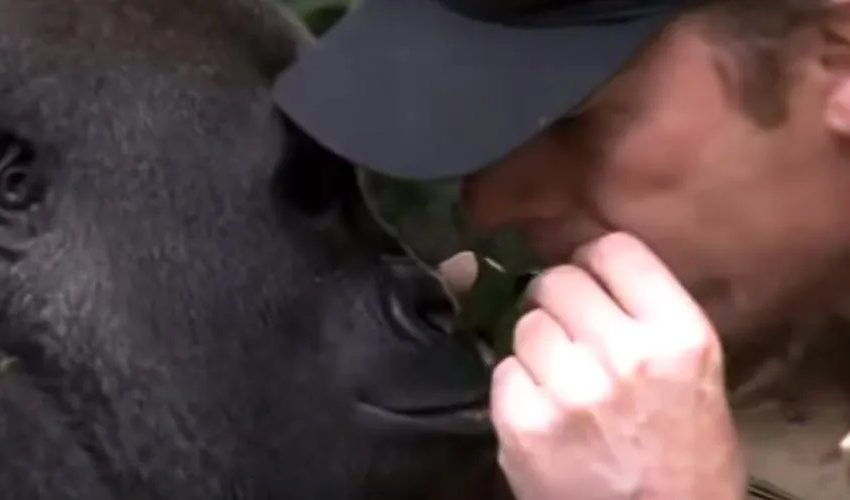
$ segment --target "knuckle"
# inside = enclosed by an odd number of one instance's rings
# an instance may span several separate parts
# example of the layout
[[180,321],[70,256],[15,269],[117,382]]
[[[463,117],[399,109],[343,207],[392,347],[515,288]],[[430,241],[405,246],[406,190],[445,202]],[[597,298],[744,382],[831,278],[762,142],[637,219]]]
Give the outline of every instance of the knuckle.
[[628,383],[634,382],[646,378],[647,373],[649,373],[650,361],[648,358],[636,356],[619,360],[614,368],[619,379]]
[[718,344],[711,335],[702,335],[694,337],[691,341],[683,342],[678,348],[676,353],[673,353],[676,357],[685,361],[696,362],[701,362],[718,358],[720,348]]
[[583,246],[576,251],[576,259],[584,262],[590,267],[596,269],[601,269],[609,267],[611,263],[626,256],[635,254],[644,251],[644,246],[639,240],[627,233],[621,232],[617,232],[608,234],[594,241]]
[[642,241],[629,233],[620,231],[607,234],[599,239],[599,245],[602,247],[614,249],[621,251],[626,251],[641,252],[647,250]]
[[609,358],[611,363],[611,367],[617,377],[621,379],[630,380],[640,377],[645,370],[651,358],[651,351],[647,339],[648,335],[640,335],[636,334],[622,337]]
[[687,328],[688,332],[683,332],[681,327],[663,336],[664,339],[672,339],[670,346],[666,349],[661,349],[662,352],[666,352],[674,356],[685,357],[702,356],[720,348],[719,343],[712,328],[705,325],[694,325]]
[[514,345],[515,349],[525,345],[534,338],[538,337],[549,327],[550,321],[546,312],[540,309],[535,309],[521,316],[515,327],[514,336]]
[[568,376],[563,381],[563,385],[555,388],[555,394],[563,410],[569,413],[591,410],[605,404],[614,398],[617,390],[617,380],[602,361],[586,346],[576,345],[571,348],[573,354],[568,361],[573,366]]
[[565,418],[566,410],[554,401],[543,406],[533,405],[528,406],[524,405],[517,406],[517,402],[506,389],[511,383],[510,378],[515,376],[521,365],[516,358],[511,357],[501,362],[495,369],[493,375],[493,385],[491,397],[491,413],[490,417],[501,442],[516,447],[530,446],[541,440],[545,440],[565,424]]
[[535,444],[545,439],[549,434],[547,426],[538,420],[515,420],[504,419],[494,422],[500,442],[505,446],[513,450],[518,450],[534,448]]
[[722,367],[723,361],[722,351],[718,340],[712,335],[685,335],[677,336],[673,333],[659,338],[654,345],[648,347],[645,358],[641,360],[640,365],[634,375],[643,377],[660,375],[669,376],[687,376],[713,372]]
[[511,437],[512,441],[524,447],[533,447],[535,443],[545,442],[551,439],[553,435],[558,434],[568,423],[567,414],[567,410],[558,410],[538,415],[534,418],[520,419],[506,423],[507,431]]
[[516,329],[519,331],[538,331],[541,329],[546,327],[548,323],[548,317],[544,310],[538,308],[528,312],[521,317],[517,323]]
[[638,334],[642,331],[638,328],[630,335],[624,335],[617,339],[618,342],[609,346],[608,351],[608,358],[612,368],[617,375],[627,374],[631,374],[644,359],[646,354],[646,341],[644,337]]
[[555,298],[562,296],[565,290],[569,290],[578,283],[587,278],[585,271],[578,267],[573,265],[563,265],[549,269],[536,278],[531,287],[530,286],[532,298],[539,302],[545,301],[546,299]]
[[501,387],[509,377],[513,376],[513,375],[518,368],[518,360],[512,356],[502,360],[502,361],[497,364],[493,371],[491,376],[494,387]]
[[564,415],[578,415],[587,413],[591,413],[600,408],[607,406],[616,399],[620,389],[618,380],[597,380],[588,384],[584,389],[568,394],[561,395],[560,401]]
[[617,393],[615,385],[611,384],[602,385],[597,383],[587,387],[586,389],[568,394],[560,395],[559,399],[562,409],[561,415],[579,415],[592,412],[597,409],[606,406],[614,400]]

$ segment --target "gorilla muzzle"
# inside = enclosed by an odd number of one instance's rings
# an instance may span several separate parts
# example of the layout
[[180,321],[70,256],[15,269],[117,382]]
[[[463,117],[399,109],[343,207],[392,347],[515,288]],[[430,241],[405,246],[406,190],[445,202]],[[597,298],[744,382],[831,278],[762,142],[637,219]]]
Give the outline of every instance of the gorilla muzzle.
[[379,343],[369,355],[374,366],[363,369],[357,404],[357,417],[368,430],[381,434],[411,436],[460,436],[479,437],[493,434],[488,413],[490,371],[479,348],[471,337],[457,332],[453,328],[455,310],[440,281],[406,257],[386,257],[383,261],[379,284],[381,309],[388,327],[393,334]]

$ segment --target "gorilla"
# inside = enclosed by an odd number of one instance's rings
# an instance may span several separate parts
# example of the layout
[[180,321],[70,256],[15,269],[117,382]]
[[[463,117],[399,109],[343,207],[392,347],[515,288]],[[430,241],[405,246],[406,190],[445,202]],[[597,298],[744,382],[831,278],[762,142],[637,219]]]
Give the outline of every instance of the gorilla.
[[452,307],[438,281],[403,256],[365,214],[351,166],[327,152],[291,125],[273,106],[269,92],[274,77],[292,61],[307,34],[280,5],[264,0],[0,0],[0,496],[5,499],[94,500],[294,499],[299,500],[486,498],[494,465],[495,440],[481,410],[486,404],[489,375],[475,344],[449,329]]

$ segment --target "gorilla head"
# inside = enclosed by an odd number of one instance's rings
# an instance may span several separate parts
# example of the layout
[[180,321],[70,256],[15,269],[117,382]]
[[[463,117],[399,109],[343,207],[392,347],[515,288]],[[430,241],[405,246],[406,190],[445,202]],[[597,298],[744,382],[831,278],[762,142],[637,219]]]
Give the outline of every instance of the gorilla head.
[[351,169],[287,125],[270,102],[271,79],[293,58],[298,29],[276,5],[259,0],[0,0],[0,383],[0,492],[7,499],[292,499],[427,498],[432,490],[464,476],[469,464],[492,465],[493,441],[485,425],[462,410],[478,407],[486,397],[487,374],[473,347],[442,328],[447,311],[439,285],[404,259],[379,255],[386,247],[364,223]]

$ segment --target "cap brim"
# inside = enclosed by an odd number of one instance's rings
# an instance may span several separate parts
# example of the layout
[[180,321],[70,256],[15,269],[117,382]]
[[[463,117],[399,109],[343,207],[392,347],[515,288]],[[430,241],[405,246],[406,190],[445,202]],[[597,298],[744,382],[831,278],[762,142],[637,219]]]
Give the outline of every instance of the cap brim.
[[366,0],[311,48],[307,48],[275,83],[274,100],[294,122],[323,145],[358,165],[397,177],[413,179],[438,179],[465,175],[493,163],[565,115],[622,68],[641,47],[670,20],[673,10],[615,23],[550,27],[520,27],[474,20],[450,10],[433,0]]

